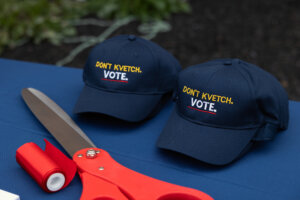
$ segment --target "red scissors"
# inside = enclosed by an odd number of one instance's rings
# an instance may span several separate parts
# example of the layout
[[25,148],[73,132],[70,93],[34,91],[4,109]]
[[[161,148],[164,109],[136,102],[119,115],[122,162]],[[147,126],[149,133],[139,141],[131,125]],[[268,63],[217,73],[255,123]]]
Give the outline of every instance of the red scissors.
[[22,97],[30,109],[33,113],[45,127],[56,139],[73,158],[78,167],[78,171],[83,185],[81,200],[213,200],[213,198],[201,191],[161,181],[136,172],[125,167],[116,162],[105,150],[97,148],[93,143],[66,113],[54,102],[43,93],[33,88],[26,88],[22,90]]

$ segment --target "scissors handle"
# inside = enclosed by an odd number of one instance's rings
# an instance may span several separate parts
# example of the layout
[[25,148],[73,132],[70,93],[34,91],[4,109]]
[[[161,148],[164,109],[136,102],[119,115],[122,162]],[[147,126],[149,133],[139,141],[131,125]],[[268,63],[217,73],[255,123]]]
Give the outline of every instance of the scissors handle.
[[81,173],[79,173],[83,184],[83,191],[80,200],[128,200],[128,198],[122,194],[118,187],[115,185],[97,177],[85,172]]
[[[158,180],[134,171],[123,166],[118,163],[104,150],[96,148],[87,148],[79,151],[74,154],[73,159],[77,164],[83,185],[81,200],[156,200],[213,200],[213,198],[203,192],[198,190],[177,185]],[[95,154],[88,154],[92,152],[98,152]]]

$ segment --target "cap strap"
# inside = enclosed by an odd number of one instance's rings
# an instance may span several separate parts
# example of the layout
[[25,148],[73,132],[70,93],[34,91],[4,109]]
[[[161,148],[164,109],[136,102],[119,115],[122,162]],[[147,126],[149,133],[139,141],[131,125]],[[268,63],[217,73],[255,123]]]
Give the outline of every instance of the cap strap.
[[256,134],[252,140],[257,141],[272,140],[277,132],[278,132],[278,128],[277,126],[273,124],[268,123],[266,124],[258,130],[257,134]]

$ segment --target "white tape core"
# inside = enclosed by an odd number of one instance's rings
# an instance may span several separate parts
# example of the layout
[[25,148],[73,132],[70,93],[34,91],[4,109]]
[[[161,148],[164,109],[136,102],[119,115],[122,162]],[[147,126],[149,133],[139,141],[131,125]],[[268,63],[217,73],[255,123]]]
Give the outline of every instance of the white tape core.
[[55,192],[61,189],[63,186],[65,182],[65,176],[61,173],[55,173],[51,175],[48,179],[46,185],[47,187],[50,191]]

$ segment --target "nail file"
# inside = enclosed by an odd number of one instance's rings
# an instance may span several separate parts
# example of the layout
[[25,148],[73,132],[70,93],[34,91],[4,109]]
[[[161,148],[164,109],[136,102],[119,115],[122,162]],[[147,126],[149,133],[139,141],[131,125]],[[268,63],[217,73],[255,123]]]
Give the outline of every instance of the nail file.
[[20,197],[18,195],[5,191],[0,189],[0,200],[20,200]]

